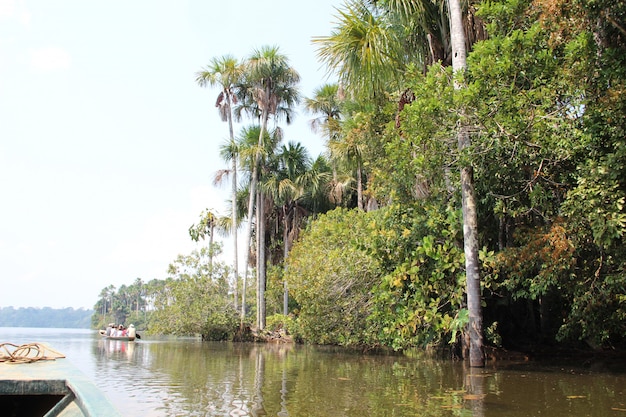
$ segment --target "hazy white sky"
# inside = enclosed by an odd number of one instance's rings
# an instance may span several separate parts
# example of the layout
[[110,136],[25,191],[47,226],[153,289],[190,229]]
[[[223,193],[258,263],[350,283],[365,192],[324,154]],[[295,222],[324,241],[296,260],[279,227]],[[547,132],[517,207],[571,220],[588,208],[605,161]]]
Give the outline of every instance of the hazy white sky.
[[[285,0],[213,2],[205,0],[117,0],[102,2],[87,0],[0,0],[0,307],[93,307],[103,287],[166,277],[167,266],[180,254],[189,254],[194,247],[186,231],[205,207],[225,215],[229,188],[217,189],[211,184],[215,171],[228,166],[218,156],[218,147],[227,137],[227,125],[221,122],[213,105],[218,91],[197,86],[193,75],[213,57],[229,54],[242,58],[263,45],[278,45],[302,77],[301,92],[310,97],[314,89],[327,81],[325,71],[317,60],[311,37],[330,34],[340,0],[295,1]],[[322,151],[323,140],[310,131],[306,122],[312,117],[300,111],[293,126],[286,129],[286,139],[302,142],[314,157]]]

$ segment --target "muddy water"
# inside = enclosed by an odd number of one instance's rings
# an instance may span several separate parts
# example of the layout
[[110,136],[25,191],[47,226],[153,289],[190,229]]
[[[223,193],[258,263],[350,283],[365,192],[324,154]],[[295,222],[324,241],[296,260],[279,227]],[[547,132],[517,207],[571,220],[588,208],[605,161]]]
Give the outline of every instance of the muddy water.
[[626,416],[626,369],[611,362],[545,363],[511,362],[490,364],[484,369],[470,369],[457,362],[419,359],[400,356],[359,355],[337,349],[296,346],[217,343],[203,343],[195,339],[143,339],[137,342],[102,341],[94,332],[85,330],[0,328],[0,340],[15,343],[43,341],[62,352],[96,383],[126,416],[310,416],[315,417],[412,416],[505,416],[509,417],[546,416],[554,417],[605,416]]

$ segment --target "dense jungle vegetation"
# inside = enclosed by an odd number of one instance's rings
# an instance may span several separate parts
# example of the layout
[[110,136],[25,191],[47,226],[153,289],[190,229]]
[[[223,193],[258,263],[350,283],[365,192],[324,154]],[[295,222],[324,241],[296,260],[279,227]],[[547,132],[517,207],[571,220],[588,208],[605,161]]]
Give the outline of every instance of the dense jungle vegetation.
[[[339,7],[333,33],[313,39],[322,61],[339,82],[321,86],[312,97],[300,100],[297,85],[300,76],[276,47],[261,48],[242,61],[229,56],[216,58],[198,73],[197,84],[220,89],[216,106],[229,126],[231,140],[221,146],[221,155],[232,165],[221,174],[233,184],[233,210],[226,219],[205,211],[190,229],[192,239],[208,239],[208,248],[176,259],[169,267],[169,278],[104,289],[95,310],[93,325],[131,320],[156,333],[200,334],[209,339],[231,339],[243,328],[284,330],[301,342],[396,349],[461,346],[469,324],[464,233],[468,226],[462,187],[470,186],[475,193],[482,324],[485,344],[523,350],[538,345],[606,349],[626,346],[626,210],[626,3],[603,0],[491,0],[462,2],[467,61],[462,70],[452,69],[453,51],[448,3],[436,0],[349,0]],[[267,121],[288,122],[299,101],[309,111],[315,131],[326,138],[327,152],[313,160],[299,143],[283,141],[280,128],[270,128]],[[222,247],[212,239],[218,233],[232,234],[238,224],[246,225],[246,261],[255,276],[213,259]],[[252,124],[234,133],[232,121],[248,116]]]

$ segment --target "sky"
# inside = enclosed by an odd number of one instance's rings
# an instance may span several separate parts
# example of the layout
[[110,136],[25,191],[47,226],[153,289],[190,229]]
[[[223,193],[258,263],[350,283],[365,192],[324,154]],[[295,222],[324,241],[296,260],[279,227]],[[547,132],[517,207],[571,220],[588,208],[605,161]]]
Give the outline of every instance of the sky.
[[[105,3],[87,0],[0,0],[0,307],[93,308],[103,287],[132,284],[136,280],[166,279],[168,266],[180,254],[187,255],[198,246],[188,236],[188,227],[197,222],[203,209],[227,215],[229,186],[218,188],[212,184],[215,171],[230,166],[219,158],[218,148],[228,137],[227,123],[221,122],[214,105],[219,90],[197,86],[194,74],[208,64],[211,58],[230,54],[243,59],[262,46],[277,45],[301,76],[300,90],[303,96],[312,97],[314,89],[329,81],[325,68],[317,59],[312,37],[329,35],[335,23],[340,0],[294,1],[287,0],[212,2],[205,0],[112,0]],[[323,151],[323,140],[309,129],[308,122],[312,117],[299,109],[293,125],[284,126],[286,141],[301,142],[314,158]],[[230,262],[233,250],[228,240],[224,241],[223,261]]]

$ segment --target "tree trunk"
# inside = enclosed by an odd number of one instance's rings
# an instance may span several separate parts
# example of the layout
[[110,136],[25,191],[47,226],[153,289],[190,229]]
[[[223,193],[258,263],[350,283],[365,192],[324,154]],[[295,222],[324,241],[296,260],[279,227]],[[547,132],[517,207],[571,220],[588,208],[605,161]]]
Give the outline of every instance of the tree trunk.
[[288,316],[288,286],[286,277],[287,271],[287,260],[290,248],[289,245],[289,235],[288,224],[289,226],[288,211],[289,211],[286,205],[284,205],[283,208],[284,229],[283,234],[284,249],[283,260],[284,269],[283,270],[283,315]]
[[[466,283],[467,303],[469,315],[469,324],[470,348],[470,367],[484,367],[483,334],[480,281],[478,251],[478,234],[476,200],[473,179],[473,170],[471,166],[462,166],[460,171],[461,181],[463,220],[465,263],[466,269]],[[465,38],[460,1],[456,0],[449,0],[450,26],[452,54],[453,73],[463,72],[467,67]],[[467,127],[462,122],[457,139],[459,152],[463,152],[470,144],[470,137]],[[461,89],[461,85],[457,83],[454,88]]]
[[261,126],[258,143],[258,147],[255,158],[249,191],[248,216],[248,223],[245,247],[245,258],[242,294],[241,319],[240,326],[243,329],[245,318],[245,303],[248,271],[250,248],[250,243],[252,232],[252,220],[258,180],[258,167],[260,160],[260,150],[263,142],[263,138],[266,128],[269,115],[264,109],[261,116]]
[[362,167],[360,159],[357,163],[357,173],[356,171],[357,177],[357,205],[358,209],[362,210],[364,209],[363,200],[363,196],[362,175]]
[[[237,220],[237,203],[236,199],[237,193],[237,154],[235,153],[232,157],[232,186],[231,190],[232,194],[231,212],[232,232],[234,249],[233,268],[234,294],[233,292],[234,302],[234,309],[237,310],[238,302],[238,283],[239,279],[238,266],[238,243]],[[232,118],[231,99],[230,93],[226,95],[228,108],[228,116],[229,132],[231,144],[234,142],[234,134]]]
[[263,330],[265,326],[266,309],[265,302],[266,272],[265,247],[265,222],[264,218],[265,214],[264,203],[264,197],[263,192],[259,190],[257,205],[257,294],[257,326],[259,330]]

